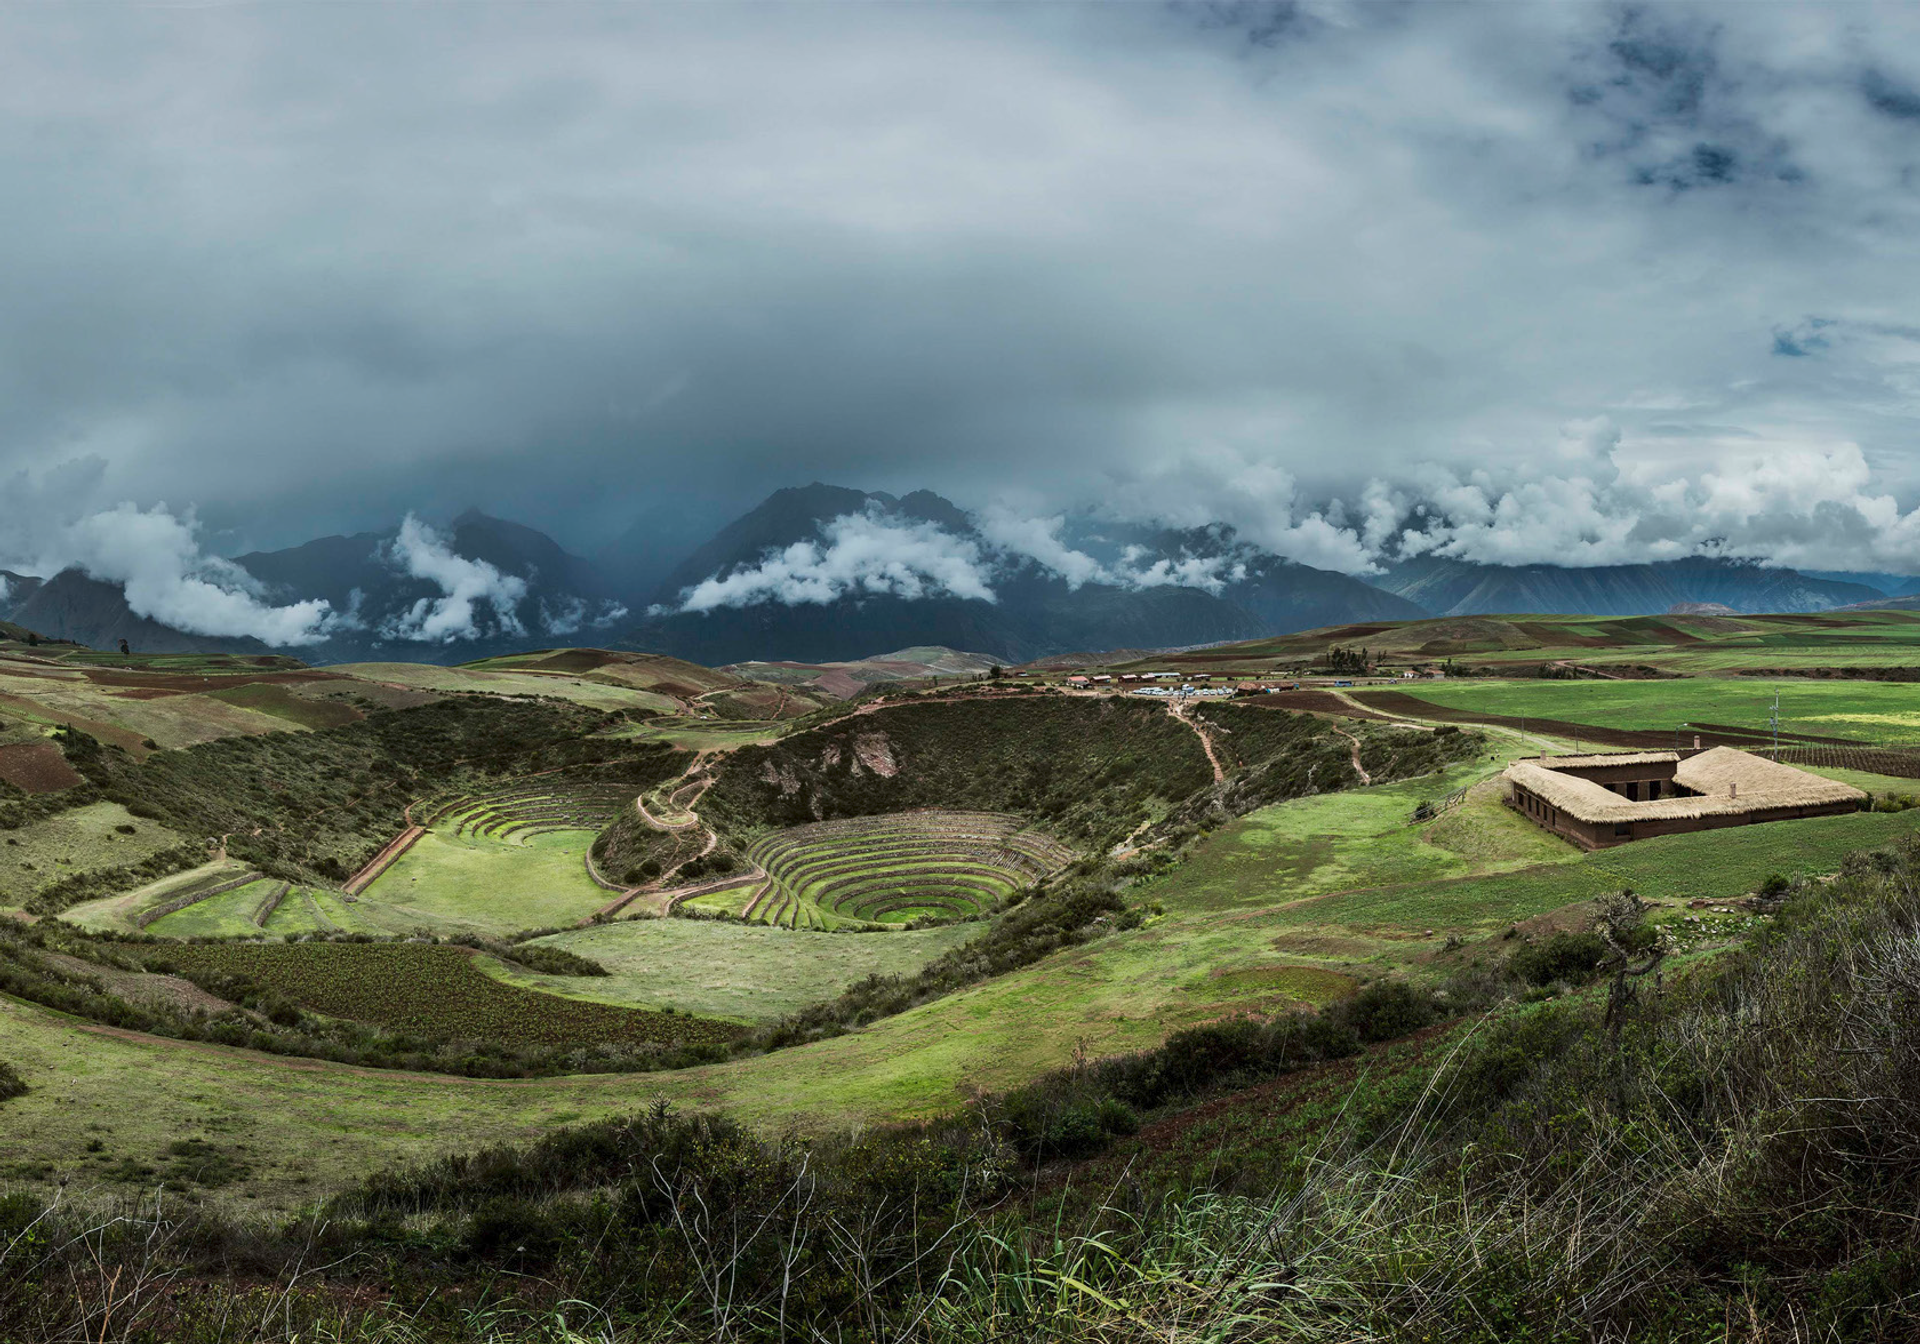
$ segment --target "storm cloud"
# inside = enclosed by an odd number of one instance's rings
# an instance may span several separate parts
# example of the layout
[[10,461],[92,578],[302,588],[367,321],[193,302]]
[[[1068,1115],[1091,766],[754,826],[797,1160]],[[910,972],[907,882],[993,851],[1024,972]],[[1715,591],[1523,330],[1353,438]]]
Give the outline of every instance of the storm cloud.
[[[218,555],[483,506],[588,550],[665,497],[717,522],[779,486],[820,478],[898,492],[927,486],[979,509],[991,548],[1030,556],[1072,581],[1209,581],[1072,553],[1047,522],[1075,509],[1186,528],[1224,522],[1250,544],[1361,575],[1399,551],[1595,564],[1717,549],[1791,564],[1920,569],[1915,315],[1920,19],[1909,7],[1302,5],[19,7],[0,13],[0,194],[10,225],[0,268],[0,481],[72,479],[90,502],[58,529],[0,501],[7,555],[71,559],[152,579],[143,603],[266,637],[314,634],[330,614],[280,609],[214,562]],[[698,601],[973,582],[990,592],[992,571],[934,535],[862,537],[856,524]],[[444,573],[408,637],[462,630],[511,576]],[[156,549],[152,570],[123,553],[135,536]]]

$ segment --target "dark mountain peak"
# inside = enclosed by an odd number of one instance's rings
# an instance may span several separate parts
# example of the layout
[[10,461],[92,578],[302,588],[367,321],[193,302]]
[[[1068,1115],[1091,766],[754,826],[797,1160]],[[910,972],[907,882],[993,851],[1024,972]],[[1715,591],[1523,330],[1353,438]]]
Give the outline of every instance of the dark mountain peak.
[[12,622],[58,638],[69,639],[94,648],[111,650],[124,638],[134,650],[149,653],[224,652],[232,653],[272,653],[266,644],[250,638],[225,638],[187,634],[133,613],[119,585],[95,579],[78,569],[67,569],[51,577],[9,615]]
[[891,496],[816,482],[806,486],[780,488],[691,553],[666,576],[654,599],[669,604],[683,591],[712,576],[756,564],[767,552],[817,538],[823,524],[836,517],[864,512],[871,502],[890,509],[900,503]]
[[970,533],[974,526],[969,515],[950,501],[930,491],[916,490],[899,499],[893,506],[894,511],[906,518],[932,523],[956,534]]
[[460,556],[485,562],[506,573],[522,577],[540,577],[577,587],[583,570],[588,569],[587,562],[567,552],[556,540],[536,528],[469,509],[454,521],[451,531],[451,549]]
[[43,579],[0,569],[0,619],[9,618],[12,612],[25,603],[43,584]]

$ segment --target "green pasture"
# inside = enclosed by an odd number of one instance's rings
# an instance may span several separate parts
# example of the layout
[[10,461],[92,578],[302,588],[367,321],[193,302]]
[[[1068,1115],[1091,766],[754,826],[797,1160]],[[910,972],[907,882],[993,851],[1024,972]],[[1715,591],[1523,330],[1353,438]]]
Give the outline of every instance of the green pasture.
[[447,933],[470,932],[501,935],[536,927],[570,925],[588,917],[612,898],[588,878],[584,859],[595,832],[570,829],[531,836],[509,843],[471,836],[456,838],[437,830],[424,835],[364,891],[353,909],[360,919],[399,933],[421,928]]
[[101,802],[59,813],[16,830],[0,831],[0,905],[21,905],[42,889],[75,874],[136,864],[181,842],[182,837],[154,821],[133,816],[117,803]]
[[[252,916],[268,893],[281,884],[276,880],[264,878],[240,888],[213,896],[165,916],[146,926],[145,931],[156,936],[172,938],[258,936],[263,931],[252,923]],[[291,894],[282,904],[293,899]]]
[[824,934],[718,921],[667,918],[634,920],[568,931],[537,940],[535,945],[558,947],[599,962],[612,973],[607,977],[563,977],[535,974],[496,964],[486,968],[513,983],[565,996],[636,1007],[675,1008],[700,1015],[752,1022],[773,1020],[832,996],[870,975],[906,975],[985,930],[983,922],[880,934]]
[[[1781,732],[1877,744],[1920,742],[1920,685],[1847,681],[1690,678],[1652,681],[1469,680],[1413,683],[1395,690],[1433,704],[1470,713],[1561,720],[1623,730],[1677,731],[1681,746],[1691,745],[1688,731],[1679,724],[1705,723],[1765,734],[1776,689],[1779,695]],[[1354,691],[1355,698],[1366,704],[1371,691]]]

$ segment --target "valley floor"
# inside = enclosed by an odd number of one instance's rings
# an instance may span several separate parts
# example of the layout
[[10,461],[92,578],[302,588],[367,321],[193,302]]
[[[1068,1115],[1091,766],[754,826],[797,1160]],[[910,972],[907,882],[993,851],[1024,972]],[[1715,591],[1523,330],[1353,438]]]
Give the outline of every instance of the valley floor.
[[[1127,894],[1156,911],[1143,927],[1113,934],[841,1037],[721,1065],[673,1072],[494,1081],[360,1069],[120,1032],[0,997],[0,1056],[17,1066],[32,1090],[7,1106],[9,1141],[0,1177],[39,1183],[70,1177],[79,1192],[116,1189],[107,1174],[125,1159],[146,1160],[182,1136],[203,1137],[240,1155],[252,1177],[222,1195],[257,1208],[292,1208],[375,1168],[486,1143],[525,1139],[569,1122],[635,1111],[657,1098],[724,1110],[757,1127],[837,1130],[950,1109],[978,1090],[1008,1089],[1073,1058],[1150,1047],[1180,1028],[1230,1015],[1326,1001],[1392,969],[1444,969],[1487,952],[1508,929],[1627,885],[1678,915],[1686,901],[1738,898],[1770,875],[1831,872],[1846,853],[1920,831],[1920,812],[1862,814],[1661,839],[1587,855],[1540,831],[1503,806],[1495,777],[1512,753],[1539,749],[1517,734],[1494,732],[1499,751],[1439,776],[1264,807],[1217,830],[1183,865]],[[562,936],[615,971],[609,979],[539,977],[525,982],[616,1002],[655,1003],[654,995],[744,1019],[776,1006],[752,1003],[746,972],[729,981],[704,944],[771,958],[884,938],[902,969],[966,935],[966,924],[924,935],[822,935],[667,920],[654,930],[620,925]],[[1464,801],[1431,822],[1411,824],[1414,806],[1465,788]],[[821,966],[822,986],[847,972]]]

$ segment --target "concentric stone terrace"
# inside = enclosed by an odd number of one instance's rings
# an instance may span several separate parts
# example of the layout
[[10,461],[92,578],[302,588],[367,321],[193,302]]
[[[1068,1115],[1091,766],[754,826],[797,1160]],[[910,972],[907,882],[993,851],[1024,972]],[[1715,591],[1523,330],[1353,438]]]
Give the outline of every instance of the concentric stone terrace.
[[1072,853],[1019,817],[991,813],[928,811],[831,821],[787,830],[762,838],[746,856],[764,875],[692,895],[686,902],[695,909],[724,910],[752,921],[792,928],[828,929],[848,925],[896,925],[924,919],[955,919],[980,914],[1069,861]]
[[635,788],[615,782],[548,782],[535,778],[454,800],[427,814],[420,824],[455,838],[478,837],[513,843],[535,835],[562,830],[600,830],[633,799]]

